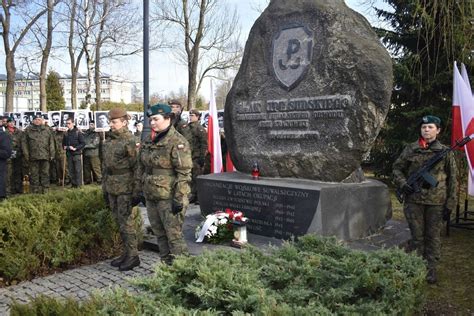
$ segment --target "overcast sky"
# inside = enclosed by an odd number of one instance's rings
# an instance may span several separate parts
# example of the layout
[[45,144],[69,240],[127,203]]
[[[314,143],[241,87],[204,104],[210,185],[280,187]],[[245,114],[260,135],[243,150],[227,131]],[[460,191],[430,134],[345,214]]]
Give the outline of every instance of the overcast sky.
[[[167,94],[173,91],[177,92],[181,89],[187,92],[187,72],[186,68],[178,63],[170,52],[152,52],[150,56],[150,95],[154,93]],[[143,71],[142,55],[124,59],[120,62],[114,61],[113,63],[109,62],[102,65],[102,71],[111,75],[116,75],[137,83],[142,91]],[[241,30],[242,43],[245,44],[249,31],[260,13],[255,8],[263,8],[267,0],[226,0],[227,4],[232,7],[236,7],[238,13],[241,26]],[[346,0],[347,5],[365,16],[373,25],[379,23],[367,3],[368,0]],[[69,64],[62,62],[58,60],[50,59],[49,67],[59,72],[68,74],[70,71]],[[210,92],[209,82],[207,81],[202,86],[200,94],[208,100]],[[5,74],[4,57],[3,48],[0,57],[0,72]],[[376,5],[381,7],[382,1],[378,0]],[[20,68],[17,61],[17,69]],[[86,64],[82,61],[82,65]],[[84,72],[83,68],[80,72]]]

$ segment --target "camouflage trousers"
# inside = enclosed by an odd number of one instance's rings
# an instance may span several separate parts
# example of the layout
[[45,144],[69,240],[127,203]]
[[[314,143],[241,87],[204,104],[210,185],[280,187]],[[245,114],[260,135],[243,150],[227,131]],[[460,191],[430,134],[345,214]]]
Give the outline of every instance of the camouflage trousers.
[[23,174],[22,161],[20,157],[15,159],[10,159],[7,161],[7,165],[6,188],[6,192],[7,196],[13,194],[22,193],[22,184]]
[[197,199],[197,178],[198,176],[203,174],[203,167],[200,165],[199,164],[197,160],[193,160],[192,176],[192,180],[190,185],[191,189],[191,196],[190,201]]
[[137,235],[134,226],[132,215],[132,207],[131,203],[132,197],[131,195],[114,195],[109,193],[108,196],[109,203],[113,216],[117,223],[121,237],[123,245],[123,252],[127,255],[131,257],[138,255],[137,240]]
[[30,180],[31,186],[31,193],[45,193],[49,190],[50,178],[49,171],[50,161],[46,160],[30,160],[29,163]]
[[411,203],[405,203],[404,208],[404,213],[410,229],[412,238],[411,245],[412,249],[414,250],[427,261],[428,266],[435,266],[440,257],[441,239],[440,234],[442,227],[442,216],[443,206],[428,205]]
[[183,211],[175,215],[171,212],[172,200],[167,200],[155,201],[147,200],[146,203],[147,211],[152,230],[157,237],[157,241],[161,258],[166,262],[170,262],[174,256],[188,253],[187,246],[182,231],[184,221],[185,211]]
[[102,176],[99,156],[83,156],[84,162],[83,160],[84,180],[84,184],[89,184],[95,181],[100,184],[102,180]]

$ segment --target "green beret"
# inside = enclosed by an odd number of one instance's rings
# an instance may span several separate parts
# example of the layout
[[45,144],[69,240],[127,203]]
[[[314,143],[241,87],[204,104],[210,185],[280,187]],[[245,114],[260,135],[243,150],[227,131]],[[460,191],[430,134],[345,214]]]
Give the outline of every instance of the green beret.
[[14,118],[12,117],[8,117],[7,119],[7,123],[10,122],[14,122]]
[[427,115],[423,117],[420,123],[420,125],[425,124],[434,124],[439,128],[441,124],[441,120],[439,117],[431,115]]
[[172,111],[170,106],[166,104],[160,103],[159,103],[150,107],[146,112],[148,117],[159,114],[162,114],[171,113]]

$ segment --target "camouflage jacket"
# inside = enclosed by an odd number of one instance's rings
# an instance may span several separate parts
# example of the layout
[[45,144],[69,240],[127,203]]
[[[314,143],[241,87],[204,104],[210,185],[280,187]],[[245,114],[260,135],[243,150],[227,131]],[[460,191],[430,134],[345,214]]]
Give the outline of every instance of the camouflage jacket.
[[188,141],[189,143],[190,136],[188,127],[188,123],[183,119],[182,120],[180,115],[179,117],[176,118],[173,124],[173,125],[177,132],[184,136]]
[[208,148],[207,135],[206,129],[198,121],[189,123],[188,127],[189,131],[189,136],[188,140],[191,146],[192,152],[192,159],[202,162],[199,164],[203,165]]
[[14,126],[13,131],[11,131],[7,128],[6,127],[5,131],[9,137],[11,142],[12,151],[16,151],[15,158],[19,158],[22,156],[21,141],[22,135],[22,131],[21,131],[15,127]]
[[[422,185],[421,192],[411,194],[406,197],[406,202],[416,203],[428,205],[443,205],[452,210],[456,208],[457,200],[456,190],[457,188],[457,172],[454,157],[451,151],[447,156],[432,168],[430,172],[433,177],[440,181],[436,187],[429,187],[429,185]],[[437,140],[427,149],[421,149],[417,141],[406,146],[400,156],[393,165],[393,171],[394,181],[397,186],[401,188],[406,182],[409,175],[418,170],[423,164],[437,153],[447,147],[443,145]]]
[[132,194],[134,185],[134,175],[136,167],[137,155],[135,139],[126,126],[116,131],[113,131],[107,134],[107,138],[103,143],[102,149],[103,165],[102,171],[103,173],[103,189],[107,192],[111,194],[117,195]]
[[21,145],[23,155],[26,160],[33,160],[31,161],[40,160],[51,160],[55,158],[55,140],[53,135],[48,127],[43,125],[38,126],[34,125],[30,125],[22,134]]
[[63,155],[64,157],[66,155],[66,151],[63,149],[62,142],[64,136],[64,132],[59,130],[56,130],[54,133],[55,142],[56,154],[56,159],[63,159]]
[[137,171],[135,175],[135,186],[137,190],[136,195],[140,190],[144,193],[146,200],[166,200],[173,199],[183,205],[188,205],[188,196],[190,189],[192,162],[190,146],[186,139],[171,126],[168,130],[156,136],[159,140],[155,143],[154,141],[148,141],[142,144],[139,151]]
[[99,156],[99,149],[100,139],[99,135],[93,130],[89,129],[84,132],[84,137],[85,145],[83,149],[83,155],[88,157]]

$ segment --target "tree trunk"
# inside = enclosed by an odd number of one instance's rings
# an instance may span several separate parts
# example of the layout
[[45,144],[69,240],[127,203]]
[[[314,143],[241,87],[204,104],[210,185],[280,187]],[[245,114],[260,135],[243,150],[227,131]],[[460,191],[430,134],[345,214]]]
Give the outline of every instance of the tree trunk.
[[73,42],[74,36],[74,25],[76,17],[76,10],[77,4],[76,0],[73,0],[71,4],[71,8],[69,25],[69,29],[68,48],[70,60],[71,78],[71,105],[72,109],[77,109],[77,75],[76,60],[74,54]]
[[93,58],[90,47],[91,46],[90,41],[91,16],[91,12],[90,12],[92,4],[91,3],[92,0],[87,0],[84,4],[85,23],[84,27],[85,29],[84,48],[86,57],[87,71],[86,94],[86,108],[90,110],[92,95],[92,86],[94,69],[94,63]]
[[6,107],[5,111],[8,112],[14,112],[14,87],[15,83],[16,71],[14,60],[14,54],[15,53],[11,52],[6,56],[5,65],[6,63],[7,76],[6,99]]
[[100,46],[101,45],[97,44],[96,49],[95,71],[95,97],[96,109],[98,110],[102,109],[100,108],[101,98],[101,85],[100,64],[100,57],[98,57],[100,53]]
[[189,69],[188,74],[189,79],[188,84],[188,95],[187,110],[193,109],[195,106],[196,96],[197,74],[196,72],[197,64],[193,64],[195,65],[190,65],[188,69]]
[[52,44],[52,35],[53,27],[52,20],[54,1],[52,0],[48,0],[47,3],[48,12],[47,15],[47,37],[45,46],[42,53],[42,58],[40,70],[40,109],[43,113],[47,111],[47,101],[46,86],[47,66],[50,52]]
[[101,18],[99,31],[96,42],[95,53],[95,82],[96,96],[95,100],[96,104],[96,109],[100,110],[101,96],[101,81],[100,68],[101,56],[102,38],[105,26],[109,11],[108,1],[104,1],[103,4],[102,16]]

